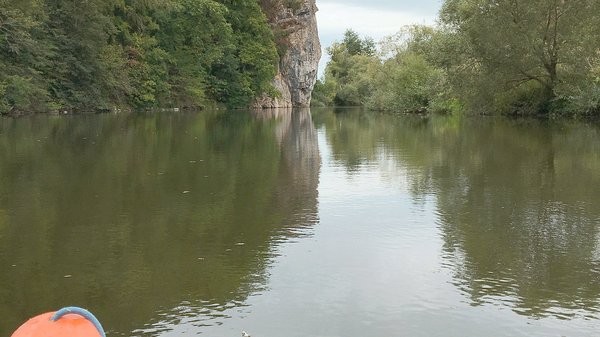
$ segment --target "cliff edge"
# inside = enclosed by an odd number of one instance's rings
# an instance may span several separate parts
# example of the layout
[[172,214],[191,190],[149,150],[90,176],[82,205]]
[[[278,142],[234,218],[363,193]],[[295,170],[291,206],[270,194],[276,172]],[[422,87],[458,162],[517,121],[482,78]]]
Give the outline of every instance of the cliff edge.
[[280,94],[276,98],[265,95],[255,103],[255,108],[272,108],[305,107],[310,106],[311,96],[317,77],[318,66],[321,56],[321,47],[318,32],[316,16],[317,11],[316,0],[260,0],[261,6],[267,17],[274,33],[280,57],[277,74],[274,79],[273,84]]

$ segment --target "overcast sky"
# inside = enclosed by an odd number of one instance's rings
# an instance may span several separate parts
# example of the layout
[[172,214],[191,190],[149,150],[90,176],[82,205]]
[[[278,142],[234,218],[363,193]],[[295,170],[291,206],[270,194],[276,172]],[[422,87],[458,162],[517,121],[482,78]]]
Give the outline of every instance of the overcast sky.
[[321,75],[325,65],[329,58],[325,50],[334,41],[341,40],[346,29],[351,28],[363,36],[370,36],[377,41],[385,36],[398,32],[402,26],[413,24],[434,24],[443,0],[316,0],[319,11],[317,15],[321,42],[324,52],[319,71]]

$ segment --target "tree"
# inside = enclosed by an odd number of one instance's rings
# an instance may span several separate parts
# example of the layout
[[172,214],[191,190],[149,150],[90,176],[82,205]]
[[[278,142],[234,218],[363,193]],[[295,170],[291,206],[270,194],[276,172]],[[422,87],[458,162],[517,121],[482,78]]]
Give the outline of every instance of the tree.
[[350,38],[341,43],[337,42],[327,49],[331,59],[325,71],[325,85],[321,88],[326,88],[334,85],[336,93],[334,99],[335,105],[348,106],[363,106],[372,92],[372,75],[376,67],[380,65],[379,61],[375,56],[362,54],[362,50],[348,49],[348,41],[353,48],[357,48],[353,44],[352,33],[349,33]]
[[50,61],[48,66],[43,69],[49,81],[49,91],[57,103],[68,108],[91,109],[99,107],[104,108],[110,105],[109,99],[114,88],[109,85],[113,80],[115,76],[120,76],[120,72],[110,72],[120,66],[106,63],[112,61],[120,62],[121,57],[113,58],[102,57],[116,51],[110,48],[108,39],[114,27],[111,17],[112,1],[96,0],[91,0],[83,2],[75,2],[67,0],[45,0],[45,8],[48,13],[47,29],[49,35],[41,37],[51,45],[51,53],[46,57]]
[[241,106],[249,104],[255,98],[264,93],[274,91],[271,82],[276,73],[276,65],[279,59],[272,32],[267,22],[267,19],[256,0],[219,0],[229,9],[227,19],[233,31],[235,49],[230,57],[214,71],[215,77],[224,74],[222,85],[217,87],[223,102],[231,106]]
[[374,40],[368,37],[362,38],[355,32],[349,29],[345,32],[343,41],[334,43],[327,50],[331,58],[325,71],[325,77],[315,88],[314,96],[320,99],[321,103],[345,106],[361,106],[365,104],[372,91],[372,76],[375,70],[380,64],[379,59],[375,56],[376,52]]
[[358,33],[348,28],[345,33],[342,43],[345,47],[347,51],[350,55],[355,55],[374,56],[376,52],[375,44],[373,39],[369,37],[361,38]]
[[517,99],[519,90],[536,91],[540,95],[526,95],[529,99],[533,96],[541,97],[538,108],[545,112],[550,111],[550,104],[556,101],[561,95],[557,87],[564,81],[569,81],[585,70],[587,60],[594,55],[598,47],[596,40],[599,32],[600,19],[597,15],[600,4],[597,0],[570,1],[565,0],[446,0],[441,13],[441,20],[450,29],[466,38],[470,45],[469,56],[478,61],[478,70],[488,78],[488,84],[499,83],[503,86],[498,92],[509,96],[508,101]]
[[327,66],[324,79],[316,86],[314,96],[323,104],[362,106],[372,109],[399,112],[449,112],[457,109],[457,101],[451,98],[449,93],[446,72],[439,64],[443,58],[438,55],[437,47],[442,36],[441,32],[431,27],[421,26],[409,26],[402,29],[399,33],[384,39],[381,43],[381,53],[375,57],[374,44],[370,38],[361,39],[355,32],[347,30],[343,42],[334,43],[328,50],[331,60]]
[[442,70],[434,67],[423,56],[413,52],[404,52],[386,61],[374,77],[373,91],[372,95],[368,98],[367,106],[372,109],[402,112],[418,113],[430,111],[434,104],[439,104],[436,100],[442,91],[441,86],[444,80],[444,74]]
[[38,0],[0,0],[0,69],[0,113],[13,111],[37,109],[45,110],[49,102],[48,92],[46,88],[46,80],[40,70],[47,65],[46,58],[50,51],[48,44],[40,41],[40,36],[44,34],[44,23],[47,18],[43,6],[43,2]]
[[174,106],[187,107],[203,107],[219,103],[232,107],[244,106],[263,93],[272,90],[271,81],[275,74],[277,55],[273,36],[264,14],[255,0],[143,0],[89,0],[81,2],[69,0],[0,0],[0,113],[13,111],[84,110],[108,109],[115,107],[145,108]]
[[386,37],[381,43],[382,54],[384,58],[383,65],[379,67],[373,79],[373,92],[367,103],[367,107],[374,109],[402,112],[420,113],[427,112],[447,112],[455,110],[455,101],[450,96],[446,72],[443,68],[442,56],[440,54],[440,41],[444,35],[440,30],[427,26],[416,25],[405,27],[396,34]]

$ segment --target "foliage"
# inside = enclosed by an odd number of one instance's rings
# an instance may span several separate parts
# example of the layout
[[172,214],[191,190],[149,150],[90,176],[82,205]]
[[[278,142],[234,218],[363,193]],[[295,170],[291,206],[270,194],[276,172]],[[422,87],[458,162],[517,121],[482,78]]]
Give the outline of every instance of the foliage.
[[401,112],[424,112],[428,111],[447,112],[456,109],[456,101],[451,99],[447,91],[447,80],[445,71],[437,66],[433,51],[435,29],[423,26],[412,26],[406,28],[401,32],[382,41],[380,54],[376,56],[376,51],[372,39],[366,38],[362,39],[352,31],[347,31],[342,42],[334,43],[328,50],[331,60],[327,66],[324,78],[316,85],[314,93],[315,105],[327,104],[365,106],[371,109]]
[[581,72],[585,75],[582,78],[575,81],[565,81],[557,85],[557,92],[560,94],[559,99],[564,103],[562,107],[566,113],[581,115],[600,115],[600,51],[597,51],[596,56],[589,58],[586,71]]
[[[476,72],[485,80],[476,84],[478,88],[483,87],[493,93],[491,103],[499,100],[504,103],[491,108],[504,113],[522,112],[526,111],[548,113],[560,110],[567,95],[563,90],[569,87],[579,86],[585,82],[585,73],[590,70],[587,65],[589,58],[595,54],[598,49],[599,17],[595,14],[599,9],[599,2],[592,0],[574,1],[544,0],[522,1],[462,0],[446,0],[441,13],[441,21],[456,34],[462,36],[471,47],[467,49],[466,59],[476,60],[479,66]],[[529,109],[522,109],[524,103]]]
[[443,79],[443,72],[439,69],[437,69],[427,62],[424,57],[416,53],[408,52],[386,61],[376,75],[373,95],[369,99],[367,106],[374,109],[381,110],[390,110],[404,112],[425,112],[430,108],[433,98],[436,97],[436,90]]
[[43,101],[48,92],[43,88],[44,80],[34,66],[44,66],[41,55],[48,52],[45,44],[37,43],[36,36],[42,32],[42,27],[38,20],[45,17],[43,9],[38,1],[34,0],[23,1],[19,0],[0,0],[0,69],[0,113],[5,113],[19,108],[28,106],[27,98],[31,97],[37,100],[30,105],[45,105]]
[[206,0],[89,0],[81,3],[68,0],[0,0],[0,64],[3,70],[0,76],[0,112],[19,111],[46,111],[58,108],[72,110],[92,110],[119,107],[146,108],[170,106],[199,107],[219,103],[232,107],[247,105],[256,97],[271,90],[270,82],[275,72],[277,57],[274,39],[265,16],[256,1]]
[[[333,103],[354,104],[379,109],[399,111],[456,111],[460,109],[473,113],[530,114],[598,114],[600,110],[600,84],[598,80],[600,71],[600,15],[600,2],[593,0],[572,1],[552,0],[517,1],[513,0],[446,0],[440,14],[439,27],[413,26],[405,27],[397,34],[385,38],[380,44],[379,54],[371,61],[372,67],[361,65],[354,56],[362,54],[359,36],[351,31],[346,33],[343,41],[333,45],[329,51],[332,58],[322,80],[329,84],[317,88],[316,96],[324,96],[318,90],[335,85],[337,99]],[[369,88],[362,91],[357,88]]]
[[329,106],[333,105],[334,100],[336,95],[336,86],[333,80],[326,81],[318,79],[315,84],[311,102],[311,105],[319,107]]
[[408,26],[395,35],[387,37],[381,44],[382,55],[388,55],[383,64],[374,75],[373,96],[368,100],[367,107],[379,110],[386,110],[402,112],[450,112],[456,109],[456,105],[450,94],[447,76],[437,55],[441,33],[430,27],[424,26]]
[[350,30],[346,30],[342,44],[344,45],[348,53],[353,56],[357,55],[374,56],[375,52],[376,52],[374,40],[372,38],[368,37],[361,39],[359,35],[355,31],[348,29]]
[[[314,94],[317,98],[317,104],[320,96],[323,103],[329,103],[333,102],[337,105],[363,105],[371,94],[372,88],[372,82],[370,76],[373,72],[373,68],[378,66],[378,60],[375,56],[374,41],[368,38],[362,39],[356,33],[351,30],[347,30],[343,41],[339,43],[335,43],[327,50],[332,59],[326,68],[326,73],[323,83],[315,88]],[[326,87],[329,92],[322,92]],[[331,92],[335,90],[335,95]]]
[[223,88],[225,101],[236,106],[247,104],[254,98],[263,93],[273,91],[271,81],[276,73],[274,65],[279,61],[276,47],[273,41],[274,37],[265,17],[257,1],[253,0],[221,0],[229,9],[227,18],[231,25],[234,33],[233,40],[235,48],[233,54],[237,57],[227,59],[229,63],[220,69],[229,75],[220,82],[226,84]]

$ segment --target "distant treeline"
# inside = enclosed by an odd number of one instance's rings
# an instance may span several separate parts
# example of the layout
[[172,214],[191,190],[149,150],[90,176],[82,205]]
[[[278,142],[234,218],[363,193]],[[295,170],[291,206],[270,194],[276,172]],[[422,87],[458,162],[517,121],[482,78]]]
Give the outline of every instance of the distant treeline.
[[331,59],[324,76],[317,84],[313,98],[314,105],[358,105],[373,109],[403,112],[450,112],[524,114],[600,115],[600,1],[596,0],[446,0],[442,6],[437,27],[419,26],[404,27],[401,32],[380,42],[380,50],[376,49],[373,40],[361,37],[351,30],[347,31],[343,40],[328,48]]
[[260,6],[269,4],[272,0],[188,0],[0,0],[0,113],[25,111],[88,110],[123,108],[182,107],[200,107],[221,104],[233,107],[244,106],[263,93],[272,93],[271,81],[275,74],[278,57],[272,31]]

